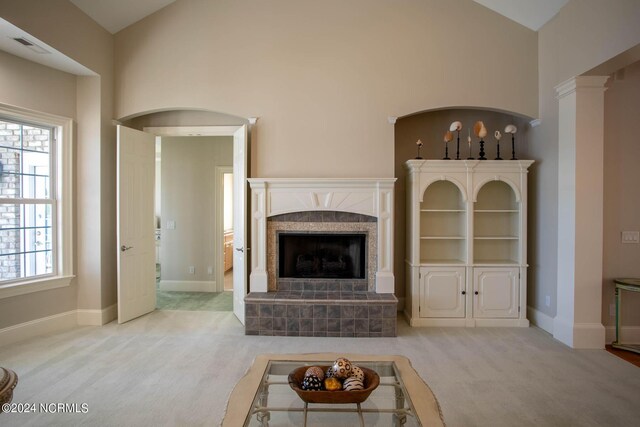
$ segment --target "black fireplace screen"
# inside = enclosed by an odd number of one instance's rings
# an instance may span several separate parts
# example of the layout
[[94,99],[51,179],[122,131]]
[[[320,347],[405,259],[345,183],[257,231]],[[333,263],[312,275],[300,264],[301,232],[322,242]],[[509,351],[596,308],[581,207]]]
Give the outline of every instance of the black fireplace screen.
[[365,278],[365,250],[366,234],[352,234],[280,233],[278,237],[279,278],[327,278],[360,279]]

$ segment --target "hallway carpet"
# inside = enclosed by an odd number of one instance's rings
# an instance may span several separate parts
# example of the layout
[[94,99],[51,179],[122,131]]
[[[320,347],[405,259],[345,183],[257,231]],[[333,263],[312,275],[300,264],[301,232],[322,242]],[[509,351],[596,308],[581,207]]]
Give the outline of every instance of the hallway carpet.
[[157,290],[157,302],[156,307],[160,310],[171,310],[202,311],[229,312],[233,310],[233,292],[227,292],[214,293],[206,292],[187,292],[163,291]]

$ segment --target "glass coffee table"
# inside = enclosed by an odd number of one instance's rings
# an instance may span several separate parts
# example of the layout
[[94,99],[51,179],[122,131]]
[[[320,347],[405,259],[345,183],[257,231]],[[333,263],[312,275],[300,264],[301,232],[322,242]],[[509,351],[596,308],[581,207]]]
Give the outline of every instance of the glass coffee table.
[[[323,353],[319,354],[267,354],[257,356],[252,366],[232,391],[222,426],[266,427],[287,426],[400,426],[444,426],[439,404],[433,393],[412,367],[408,359],[402,356],[387,356]],[[338,357],[346,357],[356,365],[373,369],[380,376],[380,384],[362,404],[335,404],[305,403],[288,385],[288,374],[300,366],[329,365]]]

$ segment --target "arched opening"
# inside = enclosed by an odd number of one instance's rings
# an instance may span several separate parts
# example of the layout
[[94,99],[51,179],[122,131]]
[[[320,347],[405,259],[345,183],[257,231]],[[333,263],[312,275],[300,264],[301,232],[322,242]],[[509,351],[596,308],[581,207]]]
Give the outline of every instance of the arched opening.
[[[244,312],[244,296],[247,292],[247,272],[244,254],[247,210],[246,183],[250,142],[248,137],[249,119],[210,111],[186,109],[145,112],[122,120],[124,126],[156,135],[156,181],[155,188],[157,309],[228,311],[233,310],[242,322]],[[232,212],[233,220],[225,219],[225,212]]]

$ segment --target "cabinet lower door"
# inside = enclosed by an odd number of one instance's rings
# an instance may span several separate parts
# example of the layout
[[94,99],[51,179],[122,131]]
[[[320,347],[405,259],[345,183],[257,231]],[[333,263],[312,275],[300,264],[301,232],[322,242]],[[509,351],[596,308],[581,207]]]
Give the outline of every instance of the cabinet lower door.
[[455,267],[451,268],[443,267],[426,267],[421,269],[420,288],[420,317],[445,318],[460,318],[465,317],[465,296],[463,292],[465,288],[465,267]]
[[518,268],[484,268],[474,268],[474,293],[473,316],[477,318],[518,318],[519,284],[519,272]]

